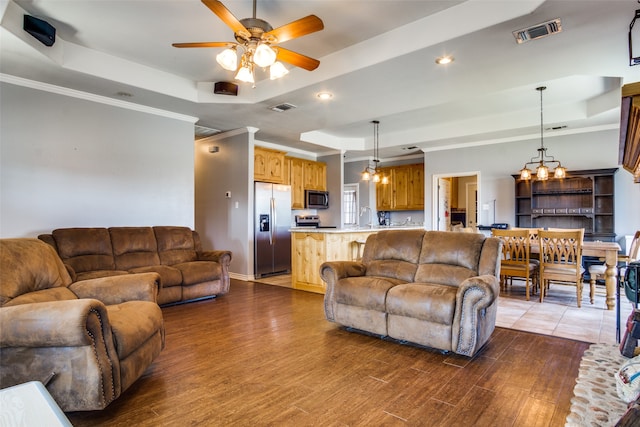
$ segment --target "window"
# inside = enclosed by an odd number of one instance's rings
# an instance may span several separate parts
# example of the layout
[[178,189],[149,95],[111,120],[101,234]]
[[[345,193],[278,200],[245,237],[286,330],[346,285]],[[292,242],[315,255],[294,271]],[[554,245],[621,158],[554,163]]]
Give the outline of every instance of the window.
[[344,223],[346,225],[357,225],[358,217],[357,218],[358,210],[358,184],[345,184],[343,194],[343,201]]

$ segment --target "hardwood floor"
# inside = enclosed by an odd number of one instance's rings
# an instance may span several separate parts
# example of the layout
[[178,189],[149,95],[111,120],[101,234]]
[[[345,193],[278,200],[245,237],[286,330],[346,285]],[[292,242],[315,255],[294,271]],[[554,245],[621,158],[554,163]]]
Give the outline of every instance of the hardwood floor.
[[166,347],[146,373],[123,395],[103,411],[67,414],[74,426],[316,426],[453,426],[564,426],[580,359],[588,343],[498,327],[487,345],[472,359],[399,343],[345,330],[324,319],[322,295],[251,282],[232,280],[230,293],[217,299],[164,308]]

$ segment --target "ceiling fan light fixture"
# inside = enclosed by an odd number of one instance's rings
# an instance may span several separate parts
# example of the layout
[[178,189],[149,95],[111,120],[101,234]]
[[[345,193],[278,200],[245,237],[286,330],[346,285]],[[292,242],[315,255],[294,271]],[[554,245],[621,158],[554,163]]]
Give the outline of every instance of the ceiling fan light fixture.
[[274,80],[280,78],[289,73],[289,72],[286,68],[281,62],[277,61],[271,65],[270,68],[270,80]]
[[259,43],[254,52],[253,57],[253,62],[260,67],[265,68],[270,66],[274,64],[276,60],[276,53],[268,44],[264,43]]
[[243,65],[238,71],[238,72],[234,78],[238,80],[247,83],[255,83],[253,72],[250,66],[248,65]]
[[234,71],[237,69],[238,65],[236,47],[234,47],[225,49],[216,56],[216,61],[225,69],[229,71]]

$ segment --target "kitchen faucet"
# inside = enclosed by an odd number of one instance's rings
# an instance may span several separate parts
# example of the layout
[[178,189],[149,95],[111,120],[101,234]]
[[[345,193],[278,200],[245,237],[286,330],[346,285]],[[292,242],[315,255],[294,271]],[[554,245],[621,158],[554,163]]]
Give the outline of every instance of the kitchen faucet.
[[366,206],[362,206],[360,209],[360,216],[362,217],[363,215],[366,211],[367,209],[369,212],[369,224],[368,224],[370,228],[373,228],[374,226],[372,218],[372,211],[370,207]]

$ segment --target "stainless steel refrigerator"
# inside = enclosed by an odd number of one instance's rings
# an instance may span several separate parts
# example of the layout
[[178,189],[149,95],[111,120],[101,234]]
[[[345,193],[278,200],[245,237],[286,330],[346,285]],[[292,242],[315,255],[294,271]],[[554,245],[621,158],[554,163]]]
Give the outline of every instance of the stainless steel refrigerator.
[[289,230],[291,226],[291,186],[259,182],[255,182],[255,210],[254,225],[255,255],[254,253],[255,265],[254,274],[256,278],[270,275],[291,273],[291,238]]

